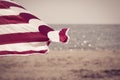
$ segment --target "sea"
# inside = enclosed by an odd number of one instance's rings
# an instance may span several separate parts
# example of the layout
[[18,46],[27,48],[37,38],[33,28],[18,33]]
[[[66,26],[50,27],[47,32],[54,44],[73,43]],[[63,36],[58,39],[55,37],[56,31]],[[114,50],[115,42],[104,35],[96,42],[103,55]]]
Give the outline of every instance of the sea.
[[66,44],[64,44],[53,42],[52,43],[50,46],[50,49],[55,50],[72,50],[70,51],[75,50],[105,50],[120,51],[120,24],[49,24],[50,26],[56,30],[60,30],[62,28],[68,28],[70,29],[68,33],[68,34],[70,38],[69,42]]

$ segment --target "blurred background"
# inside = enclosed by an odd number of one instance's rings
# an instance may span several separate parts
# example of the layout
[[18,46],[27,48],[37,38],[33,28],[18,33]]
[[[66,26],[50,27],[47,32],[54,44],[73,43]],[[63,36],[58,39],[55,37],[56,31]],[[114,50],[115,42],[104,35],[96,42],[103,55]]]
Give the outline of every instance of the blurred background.
[[70,42],[66,45],[55,43],[51,44],[50,48],[52,48],[52,50],[58,50],[67,49],[71,50],[75,49],[84,50],[111,50],[113,51],[120,50],[120,42],[119,44],[120,38],[120,34],[119,36],[120,30],[120,0],[30,0],[32,1],[26,0],[13,0],[20,4],[24,6],[25,8],[33,13],[42,20],[46,23],[48,24],[55,29],[60,29],[64,27],[66,27],[70,28],[70,30],[68,34],[70,35]]

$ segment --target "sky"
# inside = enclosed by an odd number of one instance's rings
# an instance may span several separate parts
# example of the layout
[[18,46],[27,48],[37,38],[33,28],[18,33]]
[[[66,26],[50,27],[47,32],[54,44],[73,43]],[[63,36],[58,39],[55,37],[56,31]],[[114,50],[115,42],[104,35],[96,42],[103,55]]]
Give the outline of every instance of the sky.
[[20,4],[24,6],[25,8],[33,13],[38,17],[45,22],[49,24],[120,24],[120,0],[13,0]]

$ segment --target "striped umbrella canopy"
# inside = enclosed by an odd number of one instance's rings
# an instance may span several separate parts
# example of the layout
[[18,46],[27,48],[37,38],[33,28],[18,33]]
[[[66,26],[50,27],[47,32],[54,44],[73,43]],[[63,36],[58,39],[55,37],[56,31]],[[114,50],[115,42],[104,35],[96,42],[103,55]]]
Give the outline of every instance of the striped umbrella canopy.
[[69,39],[69,35],[68,37],[67,33],[69,29],[68,28],[64,28],[60,30],[55,30],[41,20],[37,17],[27,10],[22,6],[18,4],[17,3],[10,0],[0,0],[0,56],[5,55],[19,55],[17,54],[26,55],[35,54],[37,53],[44,54],[48,52],[49,50],[48,46],[52,42],[50,41],[57,42],[67,43]]

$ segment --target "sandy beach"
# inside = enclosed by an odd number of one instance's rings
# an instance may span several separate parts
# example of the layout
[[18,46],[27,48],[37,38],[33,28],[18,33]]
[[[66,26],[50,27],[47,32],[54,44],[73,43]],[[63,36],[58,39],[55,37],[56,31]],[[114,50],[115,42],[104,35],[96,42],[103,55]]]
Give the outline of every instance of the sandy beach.
[[35,54],[37,55],[23,56],[4,56],[0,57],[0,80],[119,80],[120,78],[120,52],[106,51],[90,51],[74,50],[72,51],[51,51],[47,54],[45,55]]

